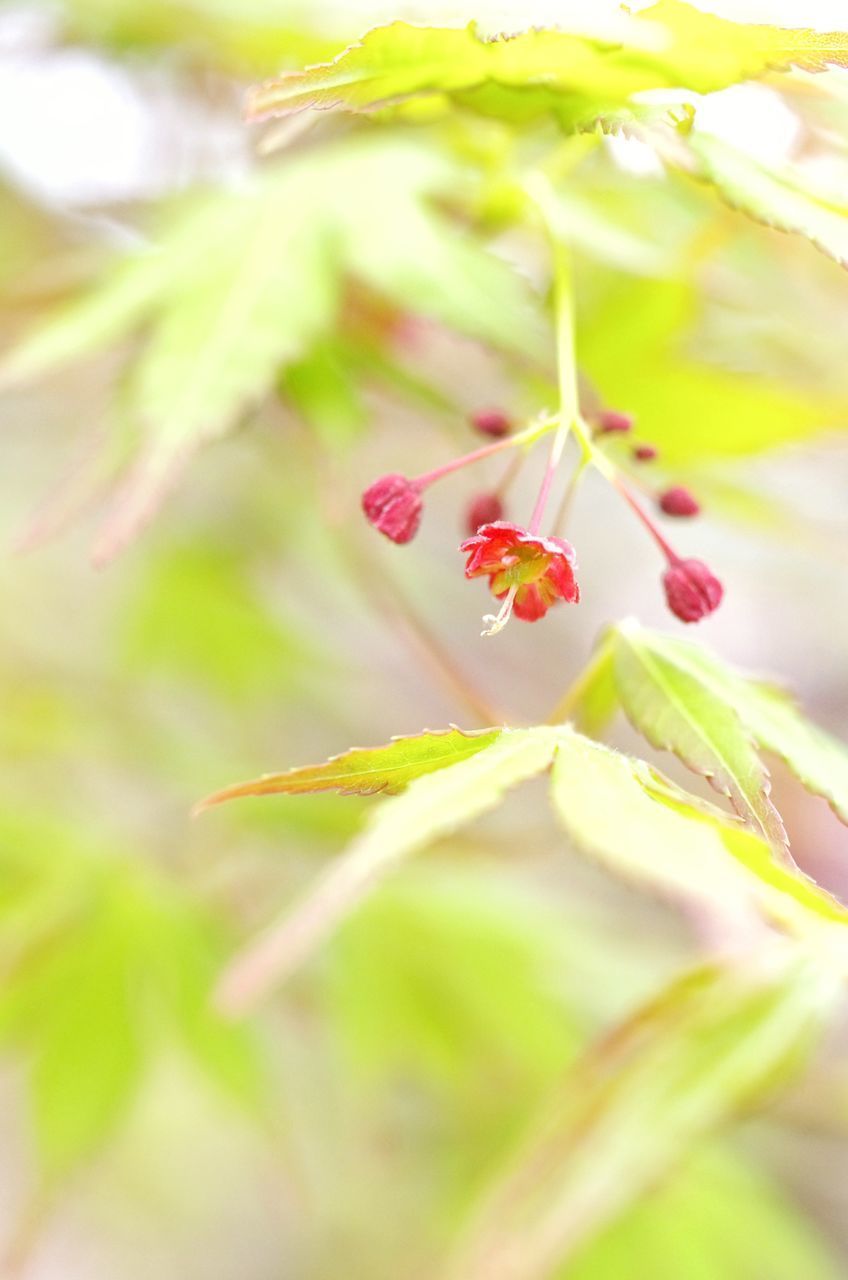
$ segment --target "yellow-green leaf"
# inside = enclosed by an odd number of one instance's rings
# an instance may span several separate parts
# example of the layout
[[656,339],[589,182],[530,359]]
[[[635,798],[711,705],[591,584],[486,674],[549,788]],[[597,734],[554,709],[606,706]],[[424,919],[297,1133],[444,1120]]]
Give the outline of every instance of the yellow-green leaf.
[[689,279],[641,280],[617,279],[615,289],[584,313],[578,329],[578,354],[580,365],[609,404],[619,405],[635,415],[646,438],[659,447],[664,461],[670,465],[704,459],[748,455],[844,426],[848,418],[846,399],[793,385],[786,380],[740,373],[696,358],[691,351],[690,336],[697,323],[699,299]]
[[412,782],[403,794],[382,802],[368,825],[341,856],[330,863],[298,905],[274,922],[238,956],[225,976],[219,992],[222,1005],[233,1011],[241,1010],[287,976],[310,955],[323,938],[393,871],[404,859],[494,807],[508,788],[543,771],[550,763],[556,744],[556,729],[539,728],[528,730],[503,730],[491,745],[458,763]]
[[689,768],[705,777],[718,792],[728,797],[742,818],[778,846],[789,847],[783,823],[769,796],[769,775],[734,704],[719,696],[692,673],[675,661],[662,639],[630,622],[616,627],[612,634],[616,682],[622,706],[636,729],[656,748],[675,752]]
[[848,823],[848,747],[806,719],[788,694],[779,689],[739,673],[706,650],[693,643],[640,630],[640,634],[648,645],[690,678],[698,681],[713,701],[730,705],[752,739],[760,748],[780,757],[807,789],[825,798],[842,821]]
[[731,206],[776,229],[802,235],[843,266],[848,265],[848,200],[840,199],[836,192],[819,192],[809,174],[803,174],[789,164],[779,167],[771,166],[720,139],[695,131],[688,137],[688,145],[697,160],[697,176],[709,182]]
[[121,390],[121,424],[130,439],[128,454],[93,554],[104,563],[146,524],[199,445],[228,433],[246,411],[263,400],[286,365],[303,360],[337,326],[343,282],[354,276],[407,310],[427,315],[481,339],[537,358],[544,352],[547,330],[529,287],[511,267],[425,202],[436,193],[457,190],[463,174],[446,157],[408,140],[389,138],[351,141],[300,155],[265,172],[246,188],[192,198],[167,220],[156,245],[120,261],[89,293],[46,320],[0,363],[0,386],[42,376],[145,328],[147,336]]
[[[797,65],[813,71],[848,60],[848,36],[840,32],[822,33],[732,22],[703,12],[679,0],[663,0],[634,17],[585,13],[571,30],[535,29],[496,39],[482,38],[473,25],[463,29],[415,26],[401,21],[373,29],[331,61],[299,72],[288,72],[255,88],[249,100],[248,111],[255,119],[311,108],[324,109],[373,110],[425,95],[462,95],[464,105],[476,106],[468,93],[492,87],[497,93],[506,88],[518,98],[526,89],[537,103],[539,93],[583,98],[588,115],[621,105],[635,93],[677,86],[707,93],[774,69]],[[485,114],[500,114],[490,95],[483,103]],[[510,103],[505,114],[511,119],[520,105]]]
[[631,1275],[633,1259],[638,1258],[643,1280],[753,1280],[758,1276],[776,1280],[840,1280],[843,1270],[833,1244],[777,1181],[736,1153],[712,1143],[696,1153],[593,1240],[569,1264],[563,1280],[620,1280]]
[[452,727],[447,730],[395,738],[388,744],[375,748],[354,748],[331,758],[324,764],[294,768],[282,773],[268,774],[254,780],[230,786],[211,795],[197,806],[198,811],[238,798],[286,794],[293,795],[332,791],[347,795],[398,794],[417,778],[453,765],[492,745],[502,732],[498,729],[466,732]]
[[801,1066],[837,995],[835,984],[801,953],[779,951],[735,968],[708,967],[681,978],[596,1045],[566,1077],[525,1144],[503,1170],[477,1212],[451,1275],[489,1280],[543,1280],[661,1178],[701,1139],[739,1114],[761,1106],[773,1089]]
[[825,923],[848,926],[848,911],[801,873],[776,862],[767,843],[717,809],[680,790],[669,779],[645,764],[564,728],[560,732],[552,773],[551,798],[557,815],[578,848],[597,859],[613,873],[654,892],[693,904],[731,923],[750,924],[753,910],[803,935]]

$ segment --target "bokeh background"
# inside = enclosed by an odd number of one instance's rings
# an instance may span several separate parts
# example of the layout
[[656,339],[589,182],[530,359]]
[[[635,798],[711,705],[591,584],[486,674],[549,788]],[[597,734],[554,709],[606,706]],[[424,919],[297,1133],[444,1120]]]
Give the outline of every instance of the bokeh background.
[[[217,1016],[209,992],[235,951],[277,914],[356,829],[369,802],[336,796],[245,803],[189,820],[192,804],[219,785],[428,727],[540,721],[580,669],[605,621],[630,615],[666,628],[654,551],[601,481],[585,484],[568,528],[580,556],[583,606],[481,642],[485,590],[463,580],[457,548],[467,501],[502,469],[457,475],[433,493],[419,539],[406,549],[385,544],[360,519],[359,492],[382,471],[422,471],[476,442],[467,415],[494,403],[520,418],[550,398],[550,369],[527,370],[420,308],[347,286],[341,341],[298,365],[227,436],[201,451],[144,533],[100,569],[89,558],[126,445],[119,406],[146,331],[120,333],[59,373],[2,391],[0,686],[0,1221],[4,1275],[39,1280],[284,1280],[428,1278],[487,1174],[585,1043],[715,942],[668,905],[647,901],[581,861],[552,826],[533,784],[510,796],[502,812],[419,859],[351,920],[297,979],[241,1023]],[[581,171],[572,194],[583,360],[608,400],[635,413],[645,440],[711,431],[699,468],[674,472],[698,485],[708,514],[678,540],[722,572],[728,601],[701,634],[728,661],[780,676],[827,728],[848,735],[848,613],[845,609],[848,385],[843,342],[848,286],[842,270],[808,245],[749,224],[693,185],[669,184],[640,145],[610,139]],[[0,6],[0,335],[10,347],[57,305],[97,285],[120,255],[152,243],[186,202],[249,189],[255,173],[309,144],[243,125],[241,99],[249,81],[332,54],[373,22],[399,17],[512,29],[562,16],[563,5],[299,4],[286,0],[71,0]],[[608,1228],[563,1275],[590,1280],[772,1280],[844,1275],[848,1253],[848,1064],[838,1028],[806,1078],[763,1116],[693,1154],[677,1174]],[[844,177],[848,81],[835,71],[826,97],[801,76],[781,97],[768,84],[716,94],[702,109],[738,144],[792,157],[835,185]],[[775,765],[773,785],[800,863],[835,892],[848,895],[847,833]],[[711,4],[733,18],[844,26],[843,3]],[[538,283],[545,273],[538,243],[497,234],[498,204],[470,194],[500,253]],[[380,194],[352,186],[326,198],[356,203],[382,236]],[[529,506],[538,478],[529,467],[509,496],[515,512]],[[609,740],[645,752],[617,721]]]

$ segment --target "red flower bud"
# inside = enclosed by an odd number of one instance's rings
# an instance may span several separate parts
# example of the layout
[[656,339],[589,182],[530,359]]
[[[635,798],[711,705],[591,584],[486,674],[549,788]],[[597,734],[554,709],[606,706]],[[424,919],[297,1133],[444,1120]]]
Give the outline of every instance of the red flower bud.
[[400,544],[408,542],[415,536],[420,522],[422,503],[419,489],[415,482],[399,474],[390,474],[377,479],[362,495],[362,508],[369,523],[394,542]]
[[509,434],[512,428],[512,421],[504,411],[496,408],[479,410],[471,415],[470,421],[472,426],[480,433],[495,438],[501,438]]
[[634,447],[632,451],[634,459],[640,462],[646,462],[655,460],[658,456],[658,450],[655,446],[648,444],[641,444]]
[[723,586],[704,563],[696,559],[674,560],[664,574],[662,579],[669,608],[681,621],[688,623],[699,621],[718,608],[724,593]]
[[465,523],[469,534],[476,534],[481,525],[501,520],[504,513],[503,501],[496,493],[482,493],[473,498],[467,510]]
[[597,417],[596,428],[599,434],[609,434],[618,433],[622,434],[630,432],[633,426],[633,419],[631,415],[616,410],[608,409],[600,412]]
[[676,486],[660,494],[659,503],[660,508],[665,514],[676,517],[692,517],[698,514],[701,509],[699,504],[689,490],[681,486]]

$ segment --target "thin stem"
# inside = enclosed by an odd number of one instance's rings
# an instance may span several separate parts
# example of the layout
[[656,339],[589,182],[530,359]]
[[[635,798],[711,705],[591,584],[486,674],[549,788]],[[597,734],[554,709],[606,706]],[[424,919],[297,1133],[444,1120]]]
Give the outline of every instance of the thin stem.
[[554,534],[561,534],[586,470],[591,460],[584,454],[579,460],[573,472],[569,482],[563,494],[553,525]]
[[675,564],[679,562],[680,558],[663,536],[653,521],[632,493],[624,483],[620,476],[614,475],[611,482],[629,505],[665,555],[670,564]]
[[523,430],[493,442],[447,462],[414,478],[414,482],[419,488],[424,489],[442,477],[504,450],[528,447],[550,431],[559,421],[559,415],[543,415]]
[[504,714],[491,705],[460,668],[449,651],[416,612],[396,583],[389,583],[383,575],[374,573],[363,560],[358,548],[348,539],[344,544],[344,558],[360,589],[375,609],[400,628],[407,641],[432,672],[454,696],[459,698],[482,726],[505,723]]
[[[546,176],[537,171],[528,177],[524,187],[542,217],[550,242],[553,262],[557,376],[559,393],[559,420],[539,494],[529,524],[531,533],[538,532],[556,471],[560,462],[569,434],[577,422],[579,414],[579,397],[575,348],[574,295],[570,256],[558,224],[558,208],[552,187]],[[581,438],[581,448],[586,449]]]
[[567,245],[557,232],[555,225],[548,219],[547,224],[553,249],[557,376],[558,380],[560,425],[552,445],[551,461],[558,462],[562,454],[568,434],[577,424],[579,413],[579,397],[575,343],[574,290],[570,256]]
[[513,448],[519,436],[510,436],[481,447],[469,453],[453,459],[430,471],[422,474],[414,478],[414,483],[421,489],[425,488],[444,476],[472,464],[507,448]]
[[[528,527],[531,533],[537,533],[540,527],[542,518],[546,505],[552,483],[558,466],[559,458],[555,456],[556,450],[553,446],[545,471],[537,499],[532,512]],[[561,438],[565,443],[565,437],[561,428],[554,441],[554,447]]]
[[395,596],[396,614],[405,626],[409,637],[434,672],[466,705],[472,713],[484,727],[505,723],[506,719],[503,713],[492,706],[472,683],[454,660],[452,655],[416,612],[401,593],[397,592]]

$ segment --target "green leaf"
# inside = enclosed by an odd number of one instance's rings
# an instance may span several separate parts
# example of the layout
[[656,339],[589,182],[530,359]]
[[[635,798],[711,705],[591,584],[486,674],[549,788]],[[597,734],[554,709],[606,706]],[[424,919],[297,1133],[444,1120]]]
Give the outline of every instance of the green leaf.
[[848,751],[844,744],[809,722],[789,697],[779,691],[747,682],[734,682],[734,689],[738,689],[742,700],[740,704],[742,718],[760,746],[780,758],[796,776],[805,788],[827,800],[836,814],[843,822],[848,823]]
[[594,738],[599,736],[613,717],[619,705],[618,691],[615,683],[612,645],[605,631],[590,660],[563,695],[548,719],[548,723],[573,722],[577,728]]
[[779,951],[739,968],[708,967],[683,977],[589,1051],[566,1078],[525,1145],[503,1171],[480,1208],[452,1274],[486,1276],[488,1280],[542,1280],[617,1217],[673,1167],[695,1143],[738,1114],[762,1105],[765,1097],[803,1064],[837,995],[835,984],[801,953]]
[[210,994],[221,967],[224,939],[211,921],[201,913],[193,902],[155,886],[147,901],[143,934],[144,948],[143,963],[160,1004],[160,1010],[166,1029],[189,1054],[201,1071],[230,1096],[254,1113],[263,1109],[265,1075],[250,1028],[236,1026],[211,1006]]
[[678,789],[669,779],[645,764],[564,728],[560,732],[552,773],[551,799],[562,824],[577,846],[620,876],[650,890],[692,903],[720,918],[750,925],[752,911],[757,908],[773,921],[803,934],[820,929],[822,922],[848,926],[848,911],[804,876],[776,862],[767,843],[713,807]]
[[450,390],[439,388],[397,358],[394,353],[366,334],[360,333],[354,336],[345,335],[342,342],[345,360],[362,378],[377,385],[384,391],[414,402],[427,412],[444,416],[454,421],[462,414],[461,406]]
[[494,807],[508,788],[544,770],[550,763],[556,744],[556,730],[539,728],[531,730],[502,730],[491,744],[471,757],[411,783],[404,794],[385,801],[347,851],[329,865],[300,903],[271,925],[234,960],[219,990],[220,1003],[231,1011],[239,1011],[292,972],[338,924],[407,857]]
[[331,758],[325,764],[296,768],[225,788],[199,803],[196,812],[233,799],[278,794],[294,795],[336,790],[344,795],[398,794],[417,778],[453,765],[492,745],[502,732],[498,729],[468,732],[452,729],[393,739],[389,744],[376,748],[355,748]]
[[148,336],[126,380],[120,411],[133,447],[93,554],[100,563],[114,554],[146,523],[199,444],[222,436],[273,387],[281,367],[307,359],[337,325],[342,283],[353,275],[406,309],[423,313],[507,349],[538,357],[547,332],[529,289],[508,265],[423,203],[431,195],[460,188],[462,173],[445,158],[410,141],[363,139],[301,155],[263,175],[244,190],[193,198],[166,222],[155,247],[122,262],[92,292],[45,322],[0,365],[0,385],[40,376],[113,343],[145,324]]
[[0,1004],[0,1043],[21,1053],[27,1068],[27,1091],[41,1174],[49,1182],[62,1177],[108,1142],[126,1117],[160,1046],[182,1042],[200,1068],[245,1103],[256,1105],[260,1082],[253,1042],[246,1030],[227,1023],[209,1007],[209,990],[220,965],[221,946],[206,917],[164,881],[115,856],[114,848],[78,844],[67,824],[0,813],[0,864],[5,885],[0,916],[0,954],[5,972]]
[[[255,88],[248,100],[248,114],[256,119],[311,108],[328,109],[373,110],[423,94],[466,92],[492,83],[513,88],[536,87],[600,95],[611,88],[618,97],[665,83],[658,74],[615,66],[615,61],[591,41],[559,31],[532,31],[516,37],[489,40],[479,37],[473,25],[463,29],[415,26],[401,21],[371,30],[331,62],[271,80]],[[616,36],[637,39],[637,25],[623,21],[613,23]]]
[[368,418],[367,411],[356,385],[355,371],[344,346],[330,339],[314,346],[303,359],[289,365],[284,374],[283,389],[295,408],[327,447],[338,447],[347,444],[359,436]]
[[687,1159],[685,1166],[666,1179],[579,1252],[557,1280],[622,1280],[633,1273],[633,1260],[638,1258],[639,1276],[660,1280],[751,1280],[767,1276],[769,1280],[838,1280],[842,1267],[825,1238],[786,1193],[757,1170],[720,1147],[710,1147]]
[[808,790],[826,799],[841,820],[848,823],[848,747],[807,720],[788,694],[781,690],[735,671],[706,650],[692,643],[648,632],[641,632],[652,649],[663,654],[666,660],[697,681],[714,701],[732,705],[735,713],[747,732],[760,748],[779,756]]
[[697,161],[697,176],[709,182],[731,206],[778,230],[801,234],[826,254],[844,266],[848,265],[848,203],[834,193],[817,192],[809,176],[788,165],[774,169],[716,137],[695,131],[687,137],[688,146]]
[[134,932],[136,925],[129,902],[116,899],[82,931],[71,937],[55,962],[45,970],[27,996],[34,1001],[40,1023],[32,1072],[32,1099],[36,1136],[47,1176],[63,1173],[102,1142],[127,1111],[148,1055],[133,1007],[135,989],[139,978]]
[[19,345],[5,354],[0,367],[0,389],[37,377],[114,343],[154,313],[169,289],[189,277],[220,242],[227,223],[225,200],[196,196],[180,204],[160,229],[158,245],[137,249],[116,261],[87,294],[61,306],[47,321],[37,326]]
[[[445,1085],[446,1102],[456,1103],[454,1090],[458,1084],[465,1098],[481,1100],[480,1075],[487,1071],[541,1084],[555,1080],[578,1046],[578,1029],[563,986],[551,982],[551,972],[567,973],[579,946],[558,909],[544,895],[522,887],[514,876],[503,882],[488,868],[441,864],[427,861],[405,867],[341,927],[327,947],[319,978],[331,1003],[332,1019],[353,1066],[383,1089],[399,1070]],[[505,1099],[499,1090],[489,1102],[502,1115]]]
[[[494,807],[509,787],[546,769],[554,761],[553,802],[562,821],[577,843],[621,875],[660,892],[697,901],[717,913],[750,921],[753,908],[800,935],[821,933],[823,926],[848,924],[846,910],[806,878],[773,860],[768,844],[714,808],[682,792],[659,773],[560,726],[540,726],[532,729],[422,735],[377,749],[352,751],[326,764],[241,785],[209,798],[207,805],[239,796],[332,789],[355,792],[406,788],[404,793],[382,803],[345,853],[329,865],[300,902],[272,923],[235,958],[218,991],[222,1006],[231,1012],[241,1011],[302,963],[329,933],[407,857]],[[840,933],[834,940],[835,950],[845,946]]]
[[784,825],[769,798],[769,776],[733,703],[719,696],[690,671],[676,662],[662,639],[631,623],[618,626],[612,633],[616,683],[623,708],[633,725],[656,749],[673,751],[692,770],[702,775],[719,793],[728,797],[740,816],[777,846],[789,848]]
[[[238,77],[246,73],[267,74],[293,62],[314,61],[333,52],[324,21],[319,34],[309,22],[301,21],[301,7],[290,0],[262,0],[261,5],[245,5],[242,0],[215,0],[214,4],[186,8],[173,6],[172,0],[148,0],[141,8],[132,0],[109,0],[105,6],[100,0],[68,0],[59,14],[59,38],[76,46],[107,47],[115,59],[134,58],[141,62],[170,55],[175,48],[183,48],[194,66]],[[339,12],[331,20],[336,42],[351,31],[351,23]]]
[[703,94],[771,70],[785,70],[795,66],[813,72],[825,70],[830,65],[845,65],[848,60],[848,32],[841,30],[830,32],[757,23],[743,23],[717,16],[679,0],[659,0],[639,13],[642,21],[661,24],[666,38],[660,60],[681,83]]
[[231,547],[197,542],[183,545],[168,544],[166,554],[148,559],[141,581],[121,610],[121,672],[131,678],[148,680],[160,674],[209,691],[238,705],[244,711],[246,700],[287,696],[320,666],[321,645],[315,636],[300,634],[293,619],[276,617],[271,604],[250,578],[247,566]]
[[669,465],[703,459],[748,455],[844,426],[848,412],[845,399],[794,386],[777,378],[742,374],[697,360],[690,353],[687,340],[697,322],[698,298],[689,279],[646,280],[618,279],[615,288],[584,313],[578,326],[578,355],[580,367],[599,389],[605,401],[634,413],[645,436],[660,448],[663,461]]
[[558,192],[559,222],[563,238],[581,252],[617,270],[639,276],[654,278],[664,275],[668,265],[665,248],[630,229],[617,219],[613,220],[601,200],[589,200],[570,191]]
[[[400,21],[374,29],[328,63],[283,75],[257,87],[248,101],[249,114],[256,119],[308,109],[374,110],[424,95],[460,95],[467,106],[469,91],[528,91],[537,105],[539,92],[584,98],[596,115],[629,100],[633,94],[663,88],[682,87],[706,93],[793,63],[813,71],[848,59],[848,37],[843,33],[818,33],[736,23],[705,14],[680,0],[662,0],[632,19],[623,15],[583,16],[575,34],[560,30],[531,30],[512,37],[481,38],[473,25],[465,29],[418,27]],[[495,114],[491,94],[485,104],[485,114]]]
[[[131,411],[143,433],[140,446],[95,547],[94,558],[97,563],[109,560],[147,520],[152,505],[169,489],[176,474],[197,446],[227,433],[234,420],[271,387],[277,367],[303,354],[333,322],[338,302],[338,282],[333,257],[321,227],[317,232],[308,209],[301,218],[283,207],[275,196],[249,203],[252,216],[227,243],[216,244],[213,257],[203,262],[195,278],[170,299],[134,370],[127,390]],[[287,252],[280,252],[283,234]]]

